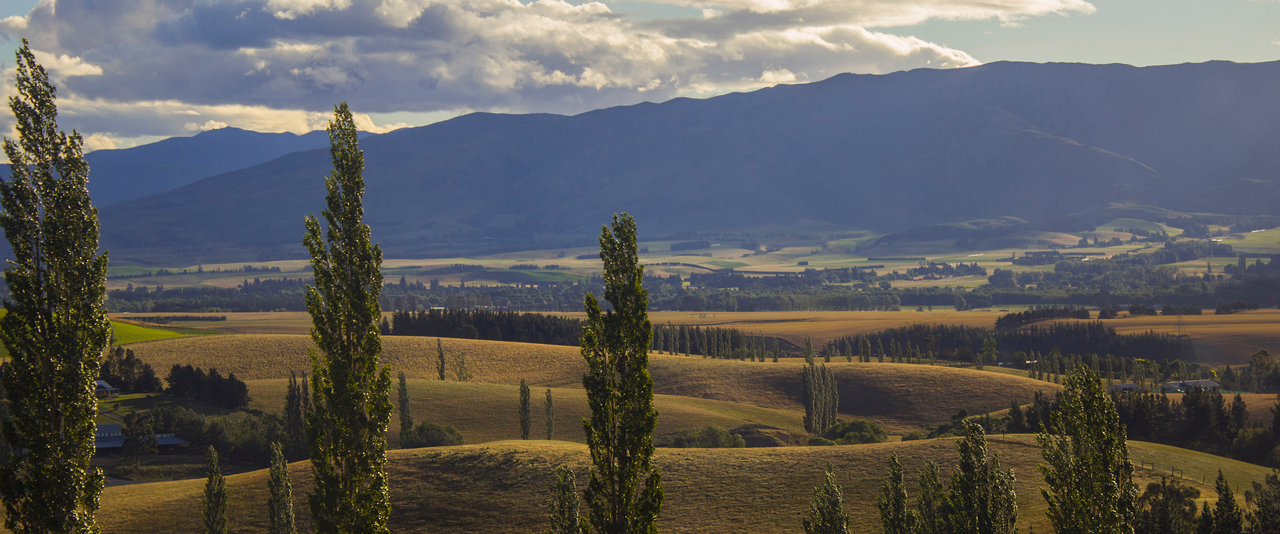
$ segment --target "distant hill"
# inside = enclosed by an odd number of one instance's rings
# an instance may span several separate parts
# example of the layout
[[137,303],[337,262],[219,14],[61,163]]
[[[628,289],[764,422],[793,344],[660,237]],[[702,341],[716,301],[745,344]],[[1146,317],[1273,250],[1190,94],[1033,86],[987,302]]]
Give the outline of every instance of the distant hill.
[[[390,256],[411,257],[587,242],[613,212],[630,211],[648,237],[704,230],[730,230],[809,221],[886,231],[961,221],[1014,217],[1035,224],[1125,201],[1179,209],[1193,204],[1197,193],[1238,180],[1270,180],[1280,176],[1280,101],[1272,97],[1280,83],[1280,63],[1244,64],[1215,62],[1142,68],[1119,65],[997,63],[957,70],[920,70],[883,75],[839,75],[823,81],[698,100],[684,99],[599,110],[575,116],[473,114],[425,127],[400,130],[365,140],[366,211],[375,236]],[[105,245],[113,250],[160,249],[198,258],[210,254],[301,255],[302,216],[322,210],[322,179],[330,167],[327,150],[296,153],[101,210]]]
[[328,138],[324,131],[315,131],[302,135],[287,133],[262,133],[233,128],[204,131],[192,137],[176,137],[150,144],[124,149],[95,151],[85,156],[91,169],[89,189],[94,202],[99,207],[180,187],[204,178],[270,161],[290,152],[328,147]]

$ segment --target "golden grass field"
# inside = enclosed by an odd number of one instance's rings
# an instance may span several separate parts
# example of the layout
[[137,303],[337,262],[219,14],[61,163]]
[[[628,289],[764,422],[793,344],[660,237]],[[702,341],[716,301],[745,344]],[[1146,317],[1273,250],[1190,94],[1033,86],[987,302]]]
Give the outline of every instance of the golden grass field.
[[[840,414],[878,421],[891,432],[907,432],[949,420],[950,416],[963,408],[974,414],[1006,409],[1011,400],[1028,403],[1036,391],[1055,392],[1060,386],[1009,374],[936,366],[878,363],[833,362],[829,365],[840,380]],[[657,394],[737,403],[749,407],[802,411],[801,361],[791,358],[778,363],[704,359],[696,357],[651,355],[650,366]],[[174,364],[214,367],[248,381],[287,378],[290,371],[307,372],[311,366],[306,352],[311,343],[307,336],[273,335],[195,336],[133,345],[136,354],[164,374]],[[524,378],[531,386],[578,389],[585,366],[577,348],[571,347],[505,342],[447,339],[443,341],[449,363],[460,353],[467,353],[468,367],[474,371],[473,382],[514,386]],[[383,361],[395,372],[404,371],[409,379],[436,379],[436,342],[435,338],[385,337]]]
[[[456,427],[468,443],[481,443],[519,438],[519,386],[431,380],[409,380],[411,411],[415,422],[427,421]],[[723,401],[657,394],[653,402],[660,418],[655,433],[659,438],[712,425],[727,429],[753,423],[782,429],[798,437],[804,434],[803,412],[746,405]],[[552,388],[555,419],[552,436],[558,440],[585,443],[581,419],[591,416],[584,389]],[[287,380],[262,380],[248,382],[253,400],[250,407],[270,412],[282,412]],[[533,387],[531,393],[531,410],[533,418],[531,437],[545,437],[544,403],[546,387]],[[398,410],[387,435],[393,446],[398,446]]]
[[[1214,315],[1211,310],[1200,316],[1181,316],[1181,331],[1195,343],[1201,361],[1216,364],[1234,365],[1247,364],[1252,354],[1264,349],[1273,354],[1280,353],[1280,309],[1263,309],[1224,315]],[[1179,316],[1142,316],[1138,317],[1124,317],[1102,321],[1107,325],[1115,328],[1119,334],[1132,334],[1150,331],[1174,334],[1179,331]]]
[[[949,474],[958,457],[953,439],[849,446],[758,449],[658,449],[653,460],[661,472],[666,497],[658,526],[663,533],[788,533],[800,531],[800,519],[827,462],[832,462],[842,486],[854,533],[879,531],[875,501],[890,453],[897,452],[909,476],[908,491],[914,496],[914,475],[928,458],[935,460]],[[395,532],[488,533],[531,533],[547,527],[544,503],[550,494],[553,468],[566,464],[577,471],[579,489],[585,485],[589,460],[585,446],[555,441],[505,441],[480,445],[388,451],[392,510],[390,529]],[[109,487],[102,497],[98,524],[107,532],[199,533],[203,479]],[[1140,488],[1176,463],[1205,497],[1213,497],[1212,487],[1199,484],[1199,472],[1216,474],[1219,468],[1243,488],[1270,472],[1265,468],[1169,447],[1130,442],[1134,462],[1156,463],[1156,470],[1140,469],[1136,478]],[[1044,484],[1036,466],[1042,457],[1031,436],[991,437],[989,449],[1000,457],[1002,468],[1015,470],[1020,530],[1049,531],[1044,502],[1037,489]],[[265,532],[266,470],[228,476],[230,532]],[[291,464],[295,508],[301,532],[310,528],[305,495],[312,485],[308,463]]]

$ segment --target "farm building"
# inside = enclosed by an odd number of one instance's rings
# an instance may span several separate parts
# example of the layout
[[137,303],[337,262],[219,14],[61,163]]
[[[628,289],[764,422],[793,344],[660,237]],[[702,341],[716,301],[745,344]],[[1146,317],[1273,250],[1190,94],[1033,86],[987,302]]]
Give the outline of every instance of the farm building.
[[108,398],[117,396],[121,390],[112,386],[103,380],[95,380],[95,394],[97,398]]
[[[95,428],[95,450],[106,452],[122,449],[125,441],[121,424],[98,424]],[[171,433],[155,433],[158,448],[171,447],[186,445],[189,443]]]
[[1138,392],[1140,388],[1138,385],[1130,383],[1123,384],[1117,384],[1108,386],[1107,391],[1108,394],[1129,392]]
[[1164,393],[1184,393],[1194,388],[1198,388],[1211,391],[1215,391],[1220,389],[1221,385],[1212,380],[1188,380],[1186,381],[1172,381],[1164,384],[1160,387]]

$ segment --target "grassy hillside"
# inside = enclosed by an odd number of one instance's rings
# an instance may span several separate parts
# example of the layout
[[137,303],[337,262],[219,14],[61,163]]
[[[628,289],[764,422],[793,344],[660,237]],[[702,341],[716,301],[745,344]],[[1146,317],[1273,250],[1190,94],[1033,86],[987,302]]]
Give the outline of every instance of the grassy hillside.
[[[411,412],[416,422],[427,420],[456,427],[468,444],[473,444],[519,438],[519,386],[430,380],[409,380]],[[728,429],[751,423],[780,428],[797,435],[803,434],[803,411],[764,408],[722,401],[655,394],[655,407],[660,415],[656,433],[659,437],[700,428],[709,424]],[[584,443],[582,419],[590,416],[584,389],[551,388],[555,410],[554,439]],[[282,412],[287,380],[261,380],[248,382],[253,402],[250,407],[270,412]],[[538,387],[532,390],[533,437],[545,437],[544,401],[546,388]],[[393,417],[388,439],[398,446],[398,415]]]
[[1210,310],[1206,315],[1194,316],[1154,316],[1124,317],[1102,321],[1122,334],[1137,334],[1153,331],[1159,333],[1177,333],[1181,323],[1181,332],[1189,337],[1195,344],[1200,360],[1212,363],[1236,365],[1248,363],[1250,357],[1259,350],[1265,349],[1274,354],[1280,351],[1280,329],[1275,326],[1280,320],[1280,309],[1263,309],[1216,316]]
[[[654,461],[662,473],[666,499],[658,528],[669,533],[717,533],[721,532],[788,533],[800,531],[799,520],[827,461],[835,465],[852,518],[854,532],[878,532],[879,522],[874,503],[890,452],[898,452],[911,481],[926,458],[940,462],[945,474],[953,469],[957,455],[953,439],[814,448],[713,450],[659,449]],[[549,497],[554,467],[569,464],[579,475],[579,487],[585,486],[588,461],[585,445],[541,441],[507,442],[455,447],[389,451],[392,504],[391,531],[403,532],[530,533],[546,527],[544,501]],[[203,489],[203,479],[112,487],[103,494],[99,523],[106,532],[199,533],[198,508]],[[1020,530],[1049,531],[1039,490],[1043,483],[1036,465],[1042,458],[1030,435],[990,440],[990,450],[1000,456],[1002,467],[1015,469]],[[1232,482],[1245,486],[1249,481],[1262,479],[1269,470],[1199,453],[1135,442],[1130,445],[1135,461],[1152,457],[1163,470],[1162,459],[1180,463],[1189,474],[1222,468]],[[265,531],[266,471],[228,476],[230,531],[235,532]],[[310,526],[305,494],[312,487],[308,463],[291,464],[296,512],[303,530]],[[1160,472],[1140,468],[1137,480],[1142,487]],[[1213,488],[1193,482],[1208,497]],[[908,491],[914,496],[914,483],[908,483]]]
[[[943,421],[962,408],[977,414],[1006,408],[1010,400],[1029,402],[1035,391],[1055,391],[1059,386],[1001,373],[918,365],[832,362],[831,366],[839,379],[841,396],[840,411],[843,416],[866,418],[882,423],[892,432],[906,432]],[[794,360],[779,362],[749,362],[653,355],[650,364],[657,394],[723,401],[756,407],[802,412],[801,362]],[[233,372],[244,380],[285,379],[291,370],[304,372],[310,369],[307,336],[273,335],[239,335],[196,337],[151,342],[134,347],[139,357],[163,373],[175,363],[217,368],[224,373]],[[579,388],[585,367],[576,347],[448,339],[442,341],[451,367],[457,355],[465,353],[476,383],[515,385],[523,378],[536,387]],[[410,379],[435,379],[436,339],[430,338],[388,337],[384,339],[384,361],[396,371],[404,370]]]

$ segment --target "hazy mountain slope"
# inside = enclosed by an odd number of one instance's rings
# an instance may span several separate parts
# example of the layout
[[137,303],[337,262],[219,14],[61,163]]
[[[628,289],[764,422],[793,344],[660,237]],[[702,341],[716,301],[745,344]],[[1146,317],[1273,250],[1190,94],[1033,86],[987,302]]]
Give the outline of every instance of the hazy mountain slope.
[[159,142],[126,149],[95,151],[85,156],[91,168],[90,192],[96,205],[103,206],[176,188],[203,178],[263,163],[288,153],[329,146],[327,136],[322,130],[299,136],[291,133],[261,133],[232,128],[204,131],[192,137],[171,138]]
[[[614,211],[632,212],[648,235],[810,220],[886,230],[1011,215],[1034,223],[1127,200],[1169,206],[1198,191],[1245,176],[1263,176],[1280,168],[1275,151],[1280,104],[1264,96],[1280,82],[1280,63],[1241,65],[1222,63],[1152,67],[999,63],[962,70],[922,70],[886,75],[840,75],[824,81],[699,100],[682,99],[601,110],[575,116],[474,114],[424,127],[396,131],[365,140],[367,213],[376,237],[391,254],[414,255],[479,246],[520,246],[535,238],[589,237]],[[326,150],[296,154],[103,210],[104,237],[108,247],[169,245],[242,247],[251,250],[297,244],[303,215],[321,209],[322,178],[330,167]]]

